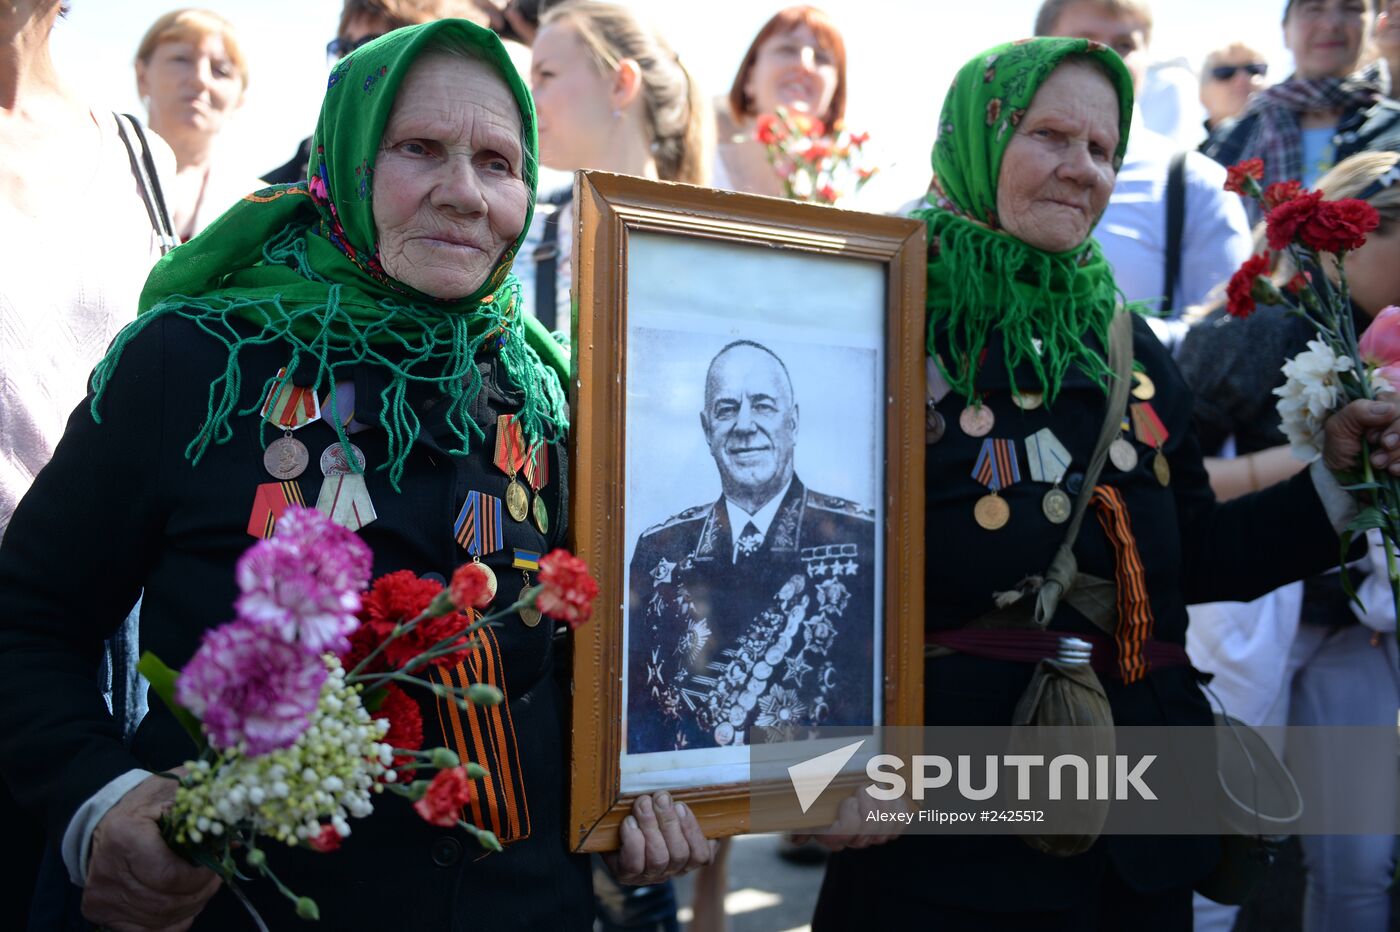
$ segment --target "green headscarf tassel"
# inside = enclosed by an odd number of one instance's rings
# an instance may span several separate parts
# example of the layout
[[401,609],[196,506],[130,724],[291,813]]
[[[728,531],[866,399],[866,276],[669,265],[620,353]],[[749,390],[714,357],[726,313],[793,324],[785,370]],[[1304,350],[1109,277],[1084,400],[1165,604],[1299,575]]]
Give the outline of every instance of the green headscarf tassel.
[[[1015,368],[1029,362],[1049,402],[1053,402],[1068,367],[1075,364],[1105,389],[1113,376],[1102,354],[1085,344],[1084,335],[1093,332],[1103,346],[1120,296],[1108,264],[1093,239],[1068,252],[1053,254],[1036,248],[1003,231],[997,214],[996,186],[1005,149],[1039,88],[1066,56],[1084,56],[1102,64],[1116,88],[1120,107],[1120,138],[1114,165],[1119,165],[1126,149],[1133,104],[1132,79],[1118,54],[1103,44],[1083,39],[1037,38],[997,46],[973,58],[959,71],[945,99],[932,159],[940,202],[935,207],[912,213],[927,223],[929,244],[927,307],[929,311],[928,350],[938,361],[951,387],[970,402],[977,397],[975,381],[979,358],[993,329],[1001,335],[1014,391]],[[941,359],[934,339],[939,330],[946,333],[951,359]]]
[[[485,432],[468,413],[482,385],[476,357],[495,348],[510,383],[525,398],[518,417],[529,442],[557,442],[567,429],[567,404],[560,380],[569,378],[567,353],[519,305],[519,284],[509,268],[529,228],[536,194],[537,132],[532,98],[495,34],[462,20],[443,20],[391,32],[348,55],[332,71],[313,140],[308,182],[272,187],[247,196],[196,238],[172,251],[156,265],[141,296],[140,317],[121,332],[93,372],[92,418],[100,423],[99,403],[128,342],[152,321],[168,313],[188,318],[228,347],[226,370],[209,385],[207,417],[184,454],[196,464],[210,443],[225,443],[234,435],[229,418],[255,413],[261,405],[234,411],[243,384],[239,358],[242,347],[280,342],[291,346],[286,379],[307,383],[298,365],[314,363],[314,388],[334,396],[338,368],[373,364],[389,372],[390,383],[381,396],[380,419],[388,434],[388,476],[396,491],[420,423],[407,401],[408,382],[433,384],[450,399],[446,422],[462,444],[451,452],[465,456]],[[410,67],[425,48],[446,46],[464,50],[491,65],[508,85],[520,110],[529,205],[523,229],[476,293],[454,302],[432,298],[388,277],[379,263],[372,203],[374,163],[397,91]],[[278,381],[273,375],[257,396],[263,399]],[[349,449],[343,426],[336,422],[337,436]]]

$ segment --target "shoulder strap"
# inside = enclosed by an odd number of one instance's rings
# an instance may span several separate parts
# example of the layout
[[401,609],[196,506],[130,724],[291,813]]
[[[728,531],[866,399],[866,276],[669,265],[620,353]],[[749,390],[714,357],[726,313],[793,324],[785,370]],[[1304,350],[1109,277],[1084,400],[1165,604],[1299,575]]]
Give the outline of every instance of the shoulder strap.
[[[159,239],[163,256],[179,244],[164,200],[154,159],[140,122],[130,115],[113,113],[119,135],[127,149],[133,174],[136,178],[153,228]],[[140,143],[141,154],[138,158],[133,137]]]
[[1165,317],[1175,316],[1175,294],[1180,275],[1181,253],[1185,214],[1185,165],[1187,153],[1183,151],[1176,154],[1171,160],[1167,179],[1166,206],[1167,217],[1164,296],[1161,308]]
[[1077,564],[1073,551],[1089,501],[1108,455],[1109,447],[1121,429],[1121,421],[1131,384],[1132,362],[1132,312],[1120,307],[1109,327],[1109,364],[1114,373],[1114,381],[1109,392],[1105,416],[1094,452],[1088,464],[1064,541],[1057,552],[1038,592],[1034,616],[1037,626],[1044,628],[1053,617],[1061,596],[1071,585],[1077,574]]

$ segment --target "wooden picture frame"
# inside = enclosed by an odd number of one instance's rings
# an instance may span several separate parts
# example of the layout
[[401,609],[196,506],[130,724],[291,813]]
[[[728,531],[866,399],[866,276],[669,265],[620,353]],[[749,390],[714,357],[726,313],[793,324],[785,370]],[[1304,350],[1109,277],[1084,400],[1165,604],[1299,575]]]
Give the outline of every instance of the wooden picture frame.
[[[654,757],[626,754],[624,690],[629,673],[624,649],[628,580],[629,521],[655,520],[628,514],[629,315],[642,315],[642,299],[632,308],[632,275],[648,275],[640,261],[706,285],[668,294],[724,309],[741,338],[752,325],[743,309],[754,299],[778,300],[764,289],[735,290],[746,269],[782,267],[778,286],[805,288],[804,282],[848,275],[879,290],[860,292],[872,300],[858,301],[884,345],[871,356],[851,356],[854,373],[869,359],[873,425],[851,421],[884,444],[870,446],[877,519],[871,532],[877,553],[871,625],[878,631],[878,678],[870,680],[871,713],[882,725],[922,724],[925,401],[925,229],[916,221],[596,172],[580,172],[575,178],[573,232],[574,358],[569,390],[572,414],[570,471],[572,548],[591,565],[601,589],[592,621],[574,634],[570,798],[566,833],[572,850],[603,851],[617,848],[619,825],[639,791],[625,786],[624,761]],[[751,802],[789,787],[739,782],[666,787],[693,810],[709,838],[746,832]],[[701,446],[708,439],[694,417],[709,400],[708,373],[693,388],[698,402],[681,421]],[[692,373],[719,356],[712,347],[722,336],[655,344],[670,347],[695,342],[697,357],[682,368]],[[667,442],[637,426],[633,456],[651,456],[650,446]],[[831,294],[780,294],[785,307],[832,301]],[[814,344],[813,355],[841,361],[839,339]],[[812,826],[830,824],[835,807],[815,806],[807,815]],[[714,267],[697,271],[680,256],[715,257]],[[664,285],[637,278],[638,293],[665,293]],[[831,429],[806,413],[801,428]],[[827,314],[811,326],[831,326],[838,315]],[[675,255],[672,266],[645,257]],[[745,538],[735,533],[735,562]],[[834,496],[817,496],[823,504],[840,503]],[[730,754],[718,745],[705,753]]]

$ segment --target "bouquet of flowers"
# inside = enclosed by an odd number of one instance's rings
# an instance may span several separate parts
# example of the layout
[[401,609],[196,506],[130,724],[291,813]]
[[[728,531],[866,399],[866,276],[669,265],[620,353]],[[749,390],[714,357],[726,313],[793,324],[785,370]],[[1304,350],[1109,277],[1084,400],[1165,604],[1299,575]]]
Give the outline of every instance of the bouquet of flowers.
[[869,137],[868,133],[852,134],[837,126],[835,136],[830,136],[822,120],[803,114],[794,114],[780,107],[775,114],[764,114],[757,119],[754,139],[764,145],[769,163],[782,181],[786,199],[833,205],[845,194],[859,192],[878,169],[857,166],[856,161]]
[[[1323,200],[1320,192],[1305,190],[1297,180],[1275,183],[1262,190],[1263,160],[1251,159],[1230,167],[1225,189],[1258,200],[1265,214],[1269,250],[1247,259],[1227,284],[1227,312],[1240,319],[1254,312],[1257,301],[1283,306],[1312,325],[1318,335],[1303,352],[1284,363],[1285,384],[1274,391],[1283,429],[1294,455],[1309,463],[1318,459],[1322,451],[1323,423],[1332,412],[1353,401],[1400,391],[1400,308],[1386,308],[1358,338],[1349,295],[1344,261],[1346,253],[1362,245],[1379,224],[1379,213],[1365,201],[1354,199]],[[1400,580],[1395,553],[1400,539],[1400,482],[1387,472],[1375,473],[1370,462],[1370,450],[1363,441],[1360,473],[1341,476],[1343,487],[1357,499],[1359,512],[1342,537],[1343,556],[1355,535],[1378,530],[1383,541],[1394,606],[1400,613]],[[1286,255],[1296,272],[1281,290],[1269,277],[1274,254]],[[1356,598],[1343,559],[1342,582],[1350,597]],[[1335,285],[1325,272],[1335,269]]]
[[236,619],[206,632],[196,653],[178,674],[147,652],[139,668],[201,749],[198,758],[181,767],[174,802],[162,819],[162,834],[175,850],[218,873],[246,906],[260,929],[267,928],[235,881],[245,878],[234,858],[276,885],[304,920],[319,918],[317,903],[288,889],[272,871],[264,841],[331,853],[351,831],[350,820],[371,814],[376,794],[392,792],[411,799],[418,814],[433,825],[464,828],[487,850],[502,850],[496,835],[461,819],[483,769],[444,747],[423,750],[423,724],[418,702],[404,687],[416,687],[459,705],[500,703],[501,691],[480,682],[464,689],[427,678],[432,666],[454,666],[475,647],[474,632],[516,610],[534,608],[575,628],[587,620],[598,588],[582,561],[559,549],[539,559],[539,585],[525,590],[514,605],[482,615],[497,593],[493,573],[479,562],[460,566],[447,587],[405,571],[387,574],[370,585],[371,555],[363,541],[315,509],[292,507],[278,520],[274,537],[254,544],[238,561]]

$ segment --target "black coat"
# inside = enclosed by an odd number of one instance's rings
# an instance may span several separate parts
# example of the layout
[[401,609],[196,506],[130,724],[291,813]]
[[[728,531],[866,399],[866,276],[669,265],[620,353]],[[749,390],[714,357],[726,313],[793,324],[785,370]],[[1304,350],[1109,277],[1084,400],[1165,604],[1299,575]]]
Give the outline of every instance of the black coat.
[[[1151,448],[1134,441],[1140,463],[1127,473],[1107,463],[1098,482],[1121,492],[1145,572],[1156,640],[1184,645],[1188,603],[1251,598],[1336,563],[1338,540],[1307,473],[1264,492],[1222,504],[1215,501],[1191,427],[1192,395],[1167,352],[1140,318],[1134,320],[1134,356],[1156,387],[1150,402],[1170,434],[1163,448],[1171,467],[1171,484],[1164,488],[1151,472]],[[1209,872],[1219,855],[1216,838],[1105,836],[1085,854],[1065,859],[1039,854],[1014,837],[906,836],[890,844],[834,856],[818,910],[819,928],[844,929],[856,920],[879,927],[904,927],[904,922],[935,922],[940,905],[1000,912],[1064,909],[1091,895],[1108,860],[1132,890],[1162,891],[1189,886]],[[983,440],[967,436],[957,426],[963,400],[952,392],[937,406],[948,424],[943,439],[928,448],[926,472],[926,629],[958,628],[993,608],[992,595],[1048,568],[1067,527],[1049,523],[1039,505],[1049,485],[1032,481],[1022,459],[1022,481],[1001,492],[1012,510],[1009,524],[999,531],[985,531],[974,522],[973,504],[988,491],[971,476]],[[1074,492],[1096,441],[1105,412],[1105,393],[1072,367],[1053,406],[1023,412],[1010,402],[1010,382],[998,340],[991,339],[977,385],[997,419],[990,437],[1015,438],[1024,458],[1024,438],[1048,425],[1073,456],[1066,485]],[[1009,725],[1016,704],[1032,675],[1033,665],[956,654],[925,662],[925,722],[930,725]],[[1190,667],[1155,668],[1132,685],[1112,676],[1102,677],[1117,725],[1209,725],[1212,715]],[[1075,550],[1081,572],[1114,579],[1113,549],[1090,505]],[[1051,629],[1094,634],[1099,629],[1062,601]],[[1036,384],[1030,370],[1016,373],[1019,387]]]
[[[166,770],[193,756],[193,746],[157,698],[128,750],[101,699],[95,680],[99,651],[144,589],[140,644],[176,668],[188,661],[203,631],[232,617],[235,560],[254,541],[245,531],[256,485],[272,481],[262,466],[261,426],[256,414],[231,417],[232,440],[209,448],[196,468],[183,454],[206,414],[208,384],[225,369],[226,349],[184,318],[164,317],[131,341],[103,400],[99,426],[85,401],[71,416],[65,436],[14,515],[0,550],[0,765],[20,802],[41,811],[56,841],[81,803],[131,767]],[[530,831],[500,854],[485,855],[463,832],[429,827],[399,797],[381,796],[371,817],[352,821],[353,833],[336,855],[271,849],[270,863],[294,890],[319,901],[323,928],[520,929],[592,927],[588,859],[568,854],[562,836],[567,777],[563,695],[555,677],[555,639],[549,623],[531,629],[513,618],[497,630],[511,720]],[[503,388],[493,359],[482,360],[485,387],[471,414],[490,429],[469,458],[446,453],[457,440],[446,428],[444,397],[429,389],[409,390],[423,427],[409,455],[399,494],[374,467],[386,461],[386,434],[377,427],[353,435],[370,466],[365,476],[379,517],[359,533],[373,551],[375,575],[401,569],[447,577],[466,558],[452,534],[452,522],[468,489],[503,496],[507,478],[491,464],[496,413],[514,410],[520,401]],[[555,457],[545,491],[551,535],[506,519],[506,549],[487,558],[508,598],[524,583],[511,567],[512,546],[542,552],[563,541],[566,463]],[[246,346],[239,410],[256,406],[263,381],[289,362],[286,346]],[[311,451],[311,466],[297,481],[307,502],[314,505],[321,480],[316,460],[335,435],[327,423],[313,423],[296,433]],[[248,921],[230,895],[221,892],[196,922],[195,929],[247,929]],[[375,369],[362,366],[353,373],[361,420],[373,421],[383,383]],[[298,923],[266,880],[246,885],[274,929]],[[424,731],[429,746],[445,742],[434,706],[424,702]]]

